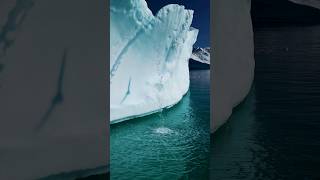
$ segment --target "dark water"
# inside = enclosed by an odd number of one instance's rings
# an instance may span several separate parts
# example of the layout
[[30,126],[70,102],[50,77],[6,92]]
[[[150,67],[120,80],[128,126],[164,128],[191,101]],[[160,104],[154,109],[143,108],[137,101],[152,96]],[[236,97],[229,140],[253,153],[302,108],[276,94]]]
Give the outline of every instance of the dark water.
[[299,180],[320,179],[320,27],[293,27],[261,28],[255,29],[255,44],[256,68],[254,86],[246,101],[236,109],[229,122],[214,135],[211,141],[211,179],[280,179]]
[[209,80],[210,74],[209,70],[190,71],[190,90],[180,102],[175,106],[160,113],[154,114],[146,117],[129,120],[125,122],[111,125],[110,132],[110,171],[111,179],[163,179],[167,180],[180,179],[208,179],[209,175],[208,168],[209,164],[210,130],[209,132],[210,122],[210,103],[209,92],[210,84]]

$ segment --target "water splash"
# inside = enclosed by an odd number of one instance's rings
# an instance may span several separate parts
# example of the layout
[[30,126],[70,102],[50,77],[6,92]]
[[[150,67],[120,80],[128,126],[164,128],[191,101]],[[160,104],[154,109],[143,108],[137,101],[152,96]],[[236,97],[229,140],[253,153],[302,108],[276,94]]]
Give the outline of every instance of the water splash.
[[172,129],[165,127],[159,127],[155,129],[154,128],[154,133],[159,134],[172,134],[174,131]]

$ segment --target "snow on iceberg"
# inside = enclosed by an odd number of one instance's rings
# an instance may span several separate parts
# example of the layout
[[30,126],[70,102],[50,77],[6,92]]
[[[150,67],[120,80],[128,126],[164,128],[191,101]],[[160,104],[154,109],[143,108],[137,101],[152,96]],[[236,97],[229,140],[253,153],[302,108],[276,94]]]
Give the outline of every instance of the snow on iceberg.
[[180,101],[184,94],[188,91],[189,85],[189,76],[188,61],[191,55],[193,46],[197,38],[198,30],[191,27],[193,16],[193,10],[187,10],[181,5],[171,4],[164,7],[154,16],[144,0],[111,0],[110,7],[110,74],[110,121],[113,123],[136,117],[143,116],[173,105]]

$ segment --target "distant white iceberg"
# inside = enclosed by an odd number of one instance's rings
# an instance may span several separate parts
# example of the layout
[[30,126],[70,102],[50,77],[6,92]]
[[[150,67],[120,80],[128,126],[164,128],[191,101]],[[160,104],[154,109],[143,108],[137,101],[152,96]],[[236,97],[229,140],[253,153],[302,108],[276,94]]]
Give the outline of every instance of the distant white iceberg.
[[154,16],[144,0],[111,0],[110,7],[110,47],[110,121],[113,123],[136,117],[143,116],[173,105],[180,101],[184,94],[188,91],[189,85],[189,74],[188,61],[191,55],[193,45],[197,38],[198,30],[191,27],[193,16],[193,10],[187,10],[182,6],[173,4],[165,6]]

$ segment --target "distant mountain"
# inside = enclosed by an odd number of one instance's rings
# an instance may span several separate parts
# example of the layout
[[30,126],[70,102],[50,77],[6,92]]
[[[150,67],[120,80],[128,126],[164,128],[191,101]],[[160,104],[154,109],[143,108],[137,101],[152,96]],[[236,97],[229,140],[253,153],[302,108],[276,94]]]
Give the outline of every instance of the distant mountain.
[[189,66],[190,70],[201,69],[210,69],[210,47],[203,48],[195,47],[197,48],[193,48],[193,51],[189,61]]
[[313,7],[320,9],[320,1],[318,0],[289,0],[298,4],[305,5]]
[[320,24],[320,10],[317,8],[320,8],[320,1],[316,0],[258,0],[252,0],[251,14],[254,26],[268,26],[272,25],[272,26],[295,25],[313,25]]

